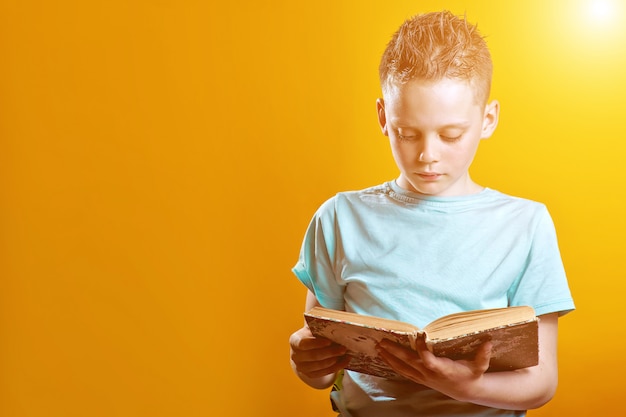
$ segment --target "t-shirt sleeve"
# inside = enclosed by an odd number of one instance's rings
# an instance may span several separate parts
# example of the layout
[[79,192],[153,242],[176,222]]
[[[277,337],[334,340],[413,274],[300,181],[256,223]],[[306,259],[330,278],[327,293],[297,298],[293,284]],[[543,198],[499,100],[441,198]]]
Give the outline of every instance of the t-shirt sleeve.
[[554,224],[546,207],[542,205],[537,215],[530,246],[524,269],[509,292],[510,305],[529,305],[533,307],[537,315],[557,312],[561,315],[571,311],[575,308],[567,280],[558,245]]
[[321,206],[315,214],[306,231],[297,263],[292,270],[296,276],[309,290],[313,292],[323,307],[344,310],[343,287],[340,283],[339,275],[337,268],[337,249],[336,220],[334,199],[330,199]]

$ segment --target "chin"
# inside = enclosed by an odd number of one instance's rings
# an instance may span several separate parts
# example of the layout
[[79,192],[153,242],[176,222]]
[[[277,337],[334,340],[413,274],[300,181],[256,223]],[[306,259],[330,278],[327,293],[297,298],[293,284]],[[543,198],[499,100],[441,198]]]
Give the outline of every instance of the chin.
[[411,187],[410,191],[411,191],[418,194],[426,196],[440,196],[442,192],[441,190],[432,188],[430,187],[418,187],[420,188],[415,187]]

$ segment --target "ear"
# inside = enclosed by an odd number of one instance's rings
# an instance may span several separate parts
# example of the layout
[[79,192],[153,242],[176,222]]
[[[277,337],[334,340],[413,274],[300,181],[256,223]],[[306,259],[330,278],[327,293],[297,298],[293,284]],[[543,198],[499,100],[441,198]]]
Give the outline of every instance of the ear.
[[493,100],[485,106],[485,111],[484,115],[481,138],[486,139],[492,136],[498,124],[500,107],[498,100]]
[[388,131],[386,123],[386,116],[385,112],[384,99],[380,98],[379,97],[376,101],[376,105],[378,120],[379,125],[383,134],[383,135],[388,136]]

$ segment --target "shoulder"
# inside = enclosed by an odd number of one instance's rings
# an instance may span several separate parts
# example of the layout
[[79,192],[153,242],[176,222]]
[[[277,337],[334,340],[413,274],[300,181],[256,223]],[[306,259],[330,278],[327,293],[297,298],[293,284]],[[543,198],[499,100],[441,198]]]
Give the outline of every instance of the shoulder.
[[501,207],[511,209],[528,211],[538,213],[547,211],[547,207],[544,203],[526,198],[511,195],[492,189],[487,188],[484,192],[487,202],[497,207]]
[[362,204],[366,204],[370,201],[384,199],[388,198],[390,193],[390,189],[387,183],[382,184],[358,190],[345,191],[339,192],[325,201],[320,207],[321,211],[335,210],[339,209],[343,206],[352,206]]
[[344,224],[352,222],[357,218],[370,217],[372,214],[381,210],[381,206],[387,206],[389,190],[385,184],[382,184],[358,190],[339,192],[329,198],[320,205],[314,216],[317,221],[328,227],[340,223]]
[[512,223],[508,226],[524,229],[529,233],[533,233],[538,228],[553,228],[553,223],[552,218],[547,207],[544,203],[526,198],[510,195],[491,189],[487,189],[488,198],[491,209],[490,214],[495,221],[499,219],[503,222],[508,223]]

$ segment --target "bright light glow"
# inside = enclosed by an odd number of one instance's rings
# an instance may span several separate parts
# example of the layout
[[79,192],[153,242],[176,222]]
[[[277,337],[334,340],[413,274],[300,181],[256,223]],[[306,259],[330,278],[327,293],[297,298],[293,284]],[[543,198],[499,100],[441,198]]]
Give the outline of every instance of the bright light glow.
[[623,51],[626,46],[626,1],[622,0],[570,0],[566,2],[572,7],[559,9],[564,15],[562,26],[562,37],[561,42],[571,48],[573,55],[579,57],[587,57],[586,64],[595,66],[593,57],[604,60],[611,56],[620,61],[619,65],[623,66]]
[[591,0],[588,6],[588,10],[591,18],[599,23],[606,22],[611,19],[616,11],[614,1],[608,0]]
[[578,8],[581,20],[580,21],[580,33],[586,42],[595,43],[596,47],[602,43],[602,46],[616,48],[616,42],[626,39],[624,31],[626,29],[625,22],[626,22],[625,9],[626,2],[623,0],[579,0],[580,7]]

